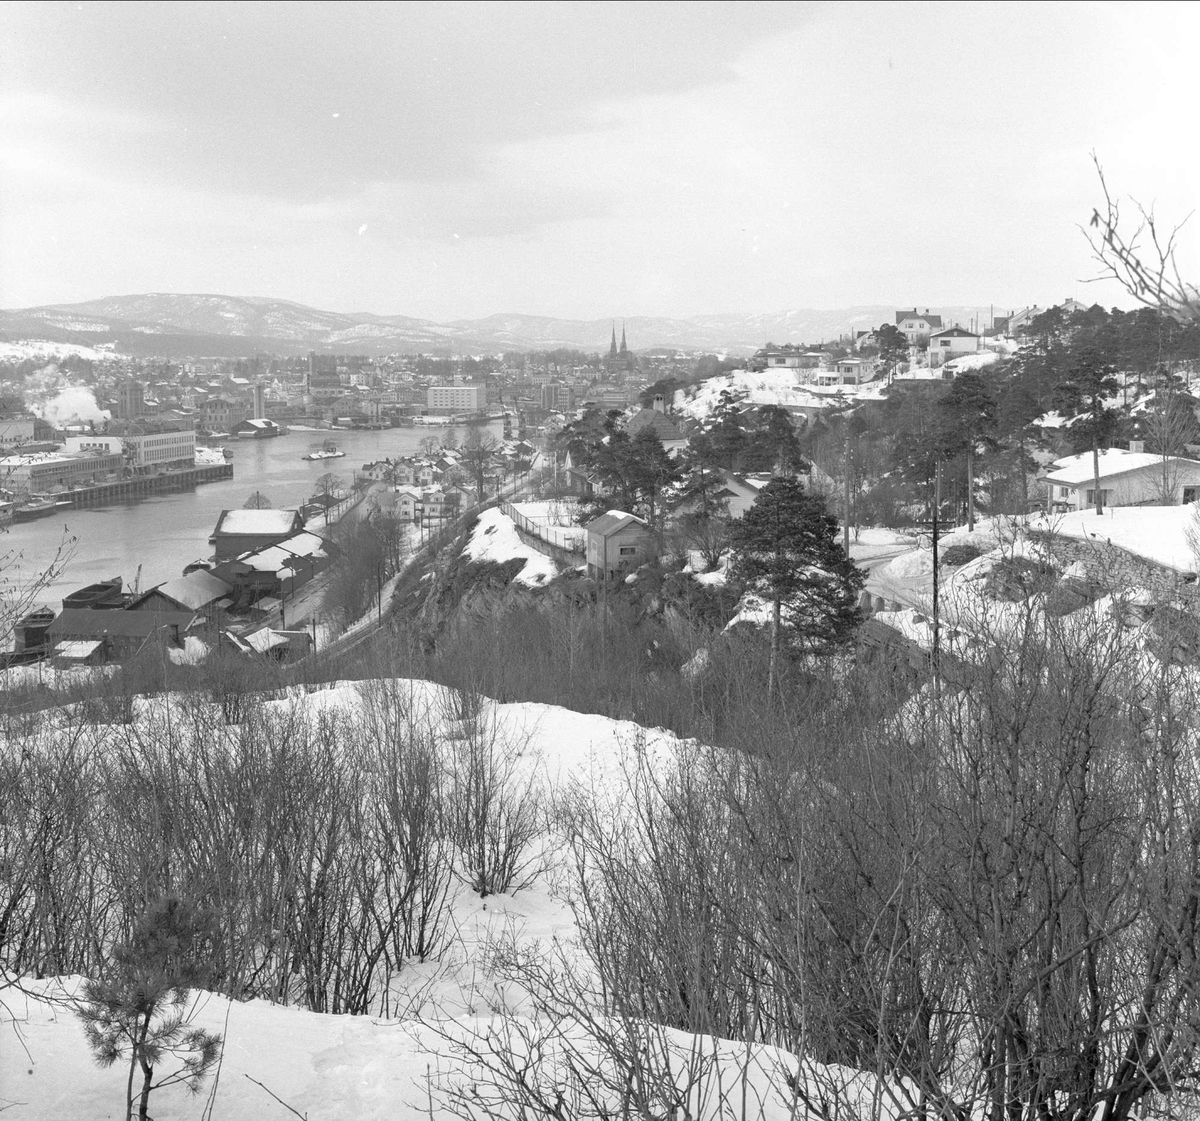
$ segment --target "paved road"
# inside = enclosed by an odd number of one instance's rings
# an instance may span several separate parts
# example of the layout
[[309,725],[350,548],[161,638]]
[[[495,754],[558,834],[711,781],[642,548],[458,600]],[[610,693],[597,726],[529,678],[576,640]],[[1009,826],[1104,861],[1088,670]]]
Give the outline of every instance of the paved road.
[[913,551],[913,545],[852,547],[853,560],[867,573],[865,590],[872,595],[880,597],[888,604],[896,603],[922,610],[928,610],[932,594],[932,574],[909,577],[884,576],[883,571],[893,559]]

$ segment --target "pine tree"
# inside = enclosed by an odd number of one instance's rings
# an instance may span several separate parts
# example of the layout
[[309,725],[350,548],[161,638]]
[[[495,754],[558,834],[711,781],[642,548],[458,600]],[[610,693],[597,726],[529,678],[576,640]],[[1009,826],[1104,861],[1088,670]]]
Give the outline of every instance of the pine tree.
[[955,378],[948,393],[937,402],[943,452],[948,458],[964,453],[966,460],[968,529],[974,530],[974,457],[979,450],[997,448],[996,431],[996,401],[989,385],[980,374],[964,373]]
[[211,984],[211,968],[206,963],[216,933],[213,915],[176,896],[166,896],[153,901],[135,923],[130,942],[115,946],[108,975],[84,983],[82,1001],[75,1009],[98,1064],[108,1067],[127,1056],[126,1121],[134,1117],[135,1075],[141,1070],[143,1084],[137,1097],[139,1121],[146,1121],[151,1091],[181,1082],[195,1093],[220,1056],[221,1036],[190,1026],[190,991]]
[[809,494],[797,479],[775,477],[760,493],[754,505],[732,529],[733,575],[749,592],[770,603],[772,608],[768,695],[772,695],[778,675],[778,660],[784,646],[796,653],[828,653],[849,640],[860,620],[856,600],[865,578],[837,542],[838,525],[819,496]]
[[1119,414],[1106,403],[1120,389],[1114,368],[1100,348],[1087,344],[1072,355],[1065,378],[1056,389],[1056,402],[1061,411],[1077,418],[1070,428],[1071,437],[1080,450],[1090,447],[1093,456],[1094,506],[1097,515],[1103,514],[1103,494],[1100,488],[1099,449],[1111,440],[1119,420]]

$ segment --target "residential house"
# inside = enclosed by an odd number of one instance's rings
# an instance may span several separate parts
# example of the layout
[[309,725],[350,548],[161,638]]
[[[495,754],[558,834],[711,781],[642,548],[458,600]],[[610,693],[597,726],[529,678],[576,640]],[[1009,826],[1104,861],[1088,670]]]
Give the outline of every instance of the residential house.
[[[1177,505],[1200,501],[1200,461],[1148,453],[1139,450],[1107,449],[1099,453],[1101,501],[1104,506],[1155,505]],[[1056,460],[1043,478],[1048,490],[1049,509],[1064,511],[1089,509],[1095,505],[1093,457],[1091,451]]]
[[942,316],[929,313],[928,309],[919,312],[915,307],[910,311],[899,311],[895,313],[896,326],[905,336],[911,346],[925,346],[934,332],[943,330]]
[[937,368],[949,361],[964,355],[976,353],[980,347],[980,339],[978,335],[957,326],[934,333],[929,340],[929,360],[931,368]]
[[598,579],[612,579],[640,566],[649,558],[652,539],[650,528],[644,520],[634,515],[617,510],[613,510],[595,519],[585,527],[587,536],[587,566],[589,576]]
[[856,385],[870,380],[874,373],[874,364],[864,359],[847,357],[837,361],[831,369],[824,369],[817,372],[814,378],[815,384],[823,386],[840,385]]
[[643,408],[630,419],[625,426],[626,433],[632,440],[642,431],[648,428],[653,430],[666,450],[670,451],[687,447],[687,440],[676,424],[666,413],[666,407],[662,394],[655,397],[653,407]]
[[397,487],[394,493],[395,497],[395,515],[403,520],[414,521],[418,519],[422,506],[422,497],[420,489],[415,487],[406,485]]
[[761,491],[771,480],[772,476],[768,474],[739,475],[729,471],[722,471],[723,481],[715,496],[719,499],[724,499],[729,516],[736,519],[742,517],[757,499]]
[[990,334],[1015,336],[1028,326],[1031,321],[1045,309],[1032,305],[1015,312],[1011,312],[1006,316],[993,316]]

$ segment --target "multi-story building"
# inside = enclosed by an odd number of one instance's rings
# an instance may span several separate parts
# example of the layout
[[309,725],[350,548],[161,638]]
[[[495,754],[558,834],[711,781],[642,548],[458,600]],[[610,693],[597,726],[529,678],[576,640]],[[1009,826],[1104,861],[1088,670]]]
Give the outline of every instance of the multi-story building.
[[141,416],[145,411],[145,397],[143,384],[131,378],[122,380],[117,386],[116,414],[119,419],[132,420]]
[[469,385],[431,386],[427,389],[426,407],[430,412],[443,413],[469,413],[482,411],[486,407],[487,399],[486,384],[470,384]]
[[541,404],[542,408],[552,411],[570,412],[576,409],[576,391],[574,387],[562,383],[554,382],[541,387]]
[[0,487],[18,495],[59,491],[75,486],[90,486],[118,477],[124,465],[124,457],[121,452],[93,451],[87,452],[0,456]]
[[201,426],[211,432],[231,432],[234,426],[247,419],[248,413],[246,402],[226,397],[218,396],[208,398],[199,407],[199,418]]

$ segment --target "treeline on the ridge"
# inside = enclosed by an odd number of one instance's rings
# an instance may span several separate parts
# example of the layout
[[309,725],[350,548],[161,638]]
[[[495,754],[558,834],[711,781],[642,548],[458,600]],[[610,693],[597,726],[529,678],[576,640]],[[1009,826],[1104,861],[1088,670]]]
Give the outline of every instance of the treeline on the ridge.
[[[849,463],[853,497],[852,519],[858,524],[901,524],[932,516],[935,477],[940,468],[945,517],[964,517],[970,488],[981,511],[996,513],[1023,513],[1044,496],[1033,493],[1029,484],[1038,464],[1032,453],[1040,451],[1060,456],[1142,440],[1148,453],[1186,456],[1186,445],[1200,441],[1195,398],[1186,392],[1184,375],[1200,362],[1200,328],[1147,308],[1131,312],[1094,307],[1065,316],[1061,308],[1053,308],[1032,320],[1024,348],[980,371],[959,374],[951,381],[894,380],[882,401],[862,403],[844,413],[823,415],[801,434],[802,449],[832,476],[842,479]],[[1042,426],[1035,421],[1054,411],[1068,423]]]

